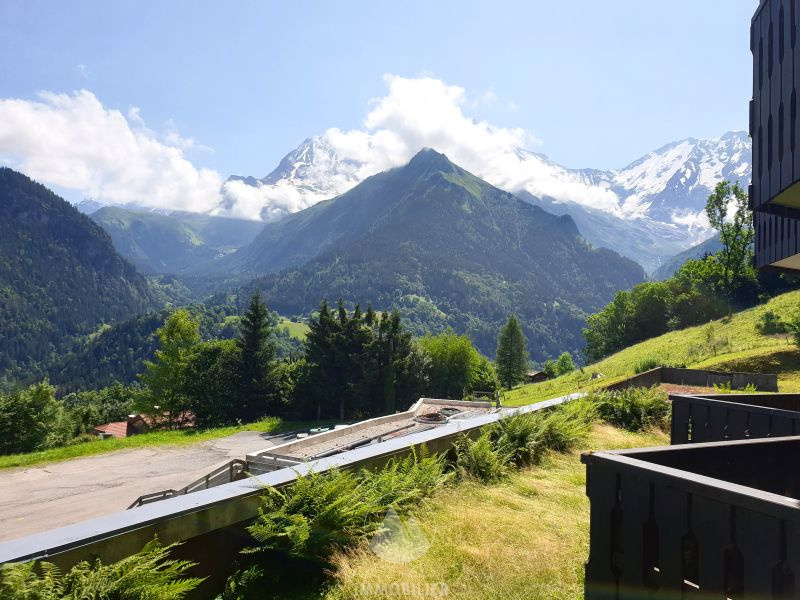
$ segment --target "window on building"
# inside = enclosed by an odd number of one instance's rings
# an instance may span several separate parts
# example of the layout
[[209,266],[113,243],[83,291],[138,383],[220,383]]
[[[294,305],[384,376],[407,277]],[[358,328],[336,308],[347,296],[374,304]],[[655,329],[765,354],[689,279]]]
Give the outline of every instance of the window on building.
[[792,49],[794,49],[796,44],[797,38],[797,4],[798,0],[790,0],[790,41]]
[[763,42],[763,37],[759,39],[758,60],[758,68],[759,74],[758,72],[759,82],[759,90],[763,87],[763,50],[764,43]]
[[757,159],[758,163],[758,173],[760,177],[763,172],[763,126],[759,126],[758,137]]

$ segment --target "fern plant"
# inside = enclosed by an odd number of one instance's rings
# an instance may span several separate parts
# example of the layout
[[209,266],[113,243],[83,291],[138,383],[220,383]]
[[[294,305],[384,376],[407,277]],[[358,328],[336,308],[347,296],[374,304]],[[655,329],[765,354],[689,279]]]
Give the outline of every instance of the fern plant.
[[202,578],[186,577],[187,572],[196,563],[169,559],[169,554],[178,544],[163,546],[156,540],[152,540],[140,552],[114,563],[105,566],[99,559],[93,562],[82,561],[62,576],[55,565],[45,562],[37,563],[33,562],[3,566],[0,570],[0,597],[6,600],[180,600],[202,582]]

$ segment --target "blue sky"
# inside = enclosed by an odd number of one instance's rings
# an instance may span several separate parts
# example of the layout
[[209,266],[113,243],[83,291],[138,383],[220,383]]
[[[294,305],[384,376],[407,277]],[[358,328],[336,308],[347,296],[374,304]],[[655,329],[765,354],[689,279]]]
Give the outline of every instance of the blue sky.
[[[731,129],[746,129],[750,90],[748,28],[756,0],[642,2],[625,0],[470,2],[464,1],[208,2],[4,1],[0,5],[0,99],[42,102],[39,92],[70,95],[85,89],[108,111],[118,110],[133,127],[148,131],[166,147],[175,146],[197,170],[210,169],[224,177],[232,173],[264,176],[290,150],[305,138],[334,127],[347,131],[361,128],[375,101],[388,94],[387,73],[410,79],[427,77],[464,90],[457,102],[465,117],[526,133],[526,146],[569,167],[616,168],[667,142],[684,137],[715,137]],[[0,159],[13,165],[30,164],[37,149],[32,141],[4,146],[0,125]],[[55,174],[51,183],[73,188],[65,174]],[[13,111],[6,119],[22,119]],[[21,111],[21,104],[5,105]]]

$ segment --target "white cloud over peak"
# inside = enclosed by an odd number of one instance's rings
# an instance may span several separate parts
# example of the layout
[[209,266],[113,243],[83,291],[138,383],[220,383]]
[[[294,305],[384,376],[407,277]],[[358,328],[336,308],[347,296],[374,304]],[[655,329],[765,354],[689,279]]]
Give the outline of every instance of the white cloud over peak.
[[105,108],[91,91],[81,90],[71,94],[40,93],[37,100],[0,99],[0,161],[44,183],[82,192],[86,196],[116,204],[132,202],[148,206],[197,211],[211,210],[218,202],[222,179],[216,171],[195,167],[185,156],[177,132],[163,140],[145,126],[137,108],[130,109],[127,118],[119,110]]
[[[251,185],[239,180],[226,181],[216,170],[195,167],[185,152],[214,151],[179,133],[173,121],[166,124],[166,132],[160,134],[148,128],[138,108],[132,107],[126,114],[104,106],[92,92],[83,90],[70,94],[41,93],[36,100],[0,99],[0,162],[18,169],[44,183],[79,191],[85,196],[113,204],[133,203],[166,209],[177,209],[270,220],[343,193],[370,175],[407,163],[421,148],[430,147],[446,154],[452,161],[503,189],[515,192],[524,189],[535,195],[575,202],[625,218],[645,216],[654,195],[664,188],[694,149],[694,143],[682,142],[659,154],[654,153],[621,171],[602,173],[570,170],[525,149],[542,143],[530,132],[518,127],[501,126],[471,117],[469,112],[481,105],[514,104],[490,90],[472,92],[429,76],[413,78],[385,75],[386,94],[371,100],[360,127],[348,130],[332,127],[293,154],[289,167],[276,182]],[[689,212],[673,215],[673,223],[694,231],[704,228],[702,215]],[[708,164],[700,175],[718,171],[720,165]]]
[[454,162],[501,188],[513,191],[525,189],[536,195],[546,195],[590,205],[595,208],[622,214],[620,199],[610,190],[588,184],[579,176],[524,148],[541,143],[531,133],[519,128],[496,126],[484,120],[475,120],[463,111],[482,103],[496,103],[499,99],[491,89],[470,100],[465,89],[431,77],[408,78],[386,74],[387,94],[370,101],[370,107],[361,128],[351,130],[329,129],[321,136],[320,144],[331,149],[339,161],[334,165],[325,164],[327,159],[305,171],[301,189],[281,183],[256,187],[230,182],[225,185],[226,205],[239,215],[252,215],[259,198],[274,216],[302,209],[320,200],[343,192],[370,175],[404,164],[423,147],[430,147],[444,153]]

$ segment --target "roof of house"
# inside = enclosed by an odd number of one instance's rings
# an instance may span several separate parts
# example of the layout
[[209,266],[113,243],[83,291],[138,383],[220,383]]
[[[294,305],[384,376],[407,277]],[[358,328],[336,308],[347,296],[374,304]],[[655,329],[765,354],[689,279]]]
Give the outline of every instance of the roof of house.
[[121,422],[113,422],[100,425],[93,428],[95,432],[108,434],[116,438],[123,438],[127,437],[128,431],[128,421],[123,421]]

